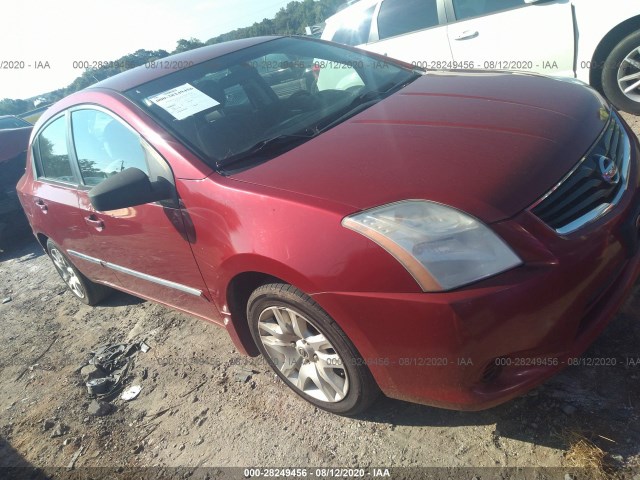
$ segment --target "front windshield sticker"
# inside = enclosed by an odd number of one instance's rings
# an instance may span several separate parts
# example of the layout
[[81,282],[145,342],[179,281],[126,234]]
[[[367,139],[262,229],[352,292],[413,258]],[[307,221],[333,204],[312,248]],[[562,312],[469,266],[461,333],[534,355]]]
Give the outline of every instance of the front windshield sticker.
[[184,119],[190,116],[221,104],[219,102],[205,94],[188,83],[182,85],[153,96],[149,97],[148,100],[162,108],[178,120]]

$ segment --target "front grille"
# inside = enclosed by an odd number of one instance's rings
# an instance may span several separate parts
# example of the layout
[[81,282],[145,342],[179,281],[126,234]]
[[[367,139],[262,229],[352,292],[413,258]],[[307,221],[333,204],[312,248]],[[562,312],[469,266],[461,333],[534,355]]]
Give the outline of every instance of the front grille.
[[[628,176],[630,152],[630,141],[617,115],[613,112],[610,122],[593,148],[569,174],[550,192],[532,208],[532,212],[548,225],[560,233],[565,234],[572,232],[607,213],[619,200],[626,188]],[[616,166],[618,173],[607,180],[605,172],[612,173],[611,162]]]

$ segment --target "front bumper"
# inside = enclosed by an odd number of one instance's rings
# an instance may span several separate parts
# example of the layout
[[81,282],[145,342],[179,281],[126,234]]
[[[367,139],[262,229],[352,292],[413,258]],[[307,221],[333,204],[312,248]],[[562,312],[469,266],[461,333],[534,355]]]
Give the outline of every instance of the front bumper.
[[619,204],[605,217],[565,237],[558,235],[530,212],[524,212],[510,220],[492,226],[522,257],[524,265],[508,272],[456,291],[443,293],[368,293],[356,292],[322,293],[312,296],[340,325],[356,346],[384,393],[389,397],[446,408],[465,410],[480,410],[500,404],[524,393],[572,363],[572,359],[581,355],[610,322],[631,291],[640,272],[640,255],[638,251],[638,228],[640,224],[640,195],[637,162],[638,156],[637,142],[633,142],[629,188]]
[[[628,295],[640,271],[640,255],[625,263],[621,272],[612,282],[590,281],[589,288],[568,288],[563,276],[537,272],[538,278],[520,284],[488,286],[465,297],[461,294],[438,295],[438,299],[419,294],[394,295],[320,294],[313,297],[333,315],[355,320],[342,325],[348,336],[353,340],[384,393],[389,397],[446,408],[465,410],[481,410],[507,401],[528,391],[569,364],[572,358],[580,356],[613,318]],[[519,275],[514,273],[509,280],[520,281]]]

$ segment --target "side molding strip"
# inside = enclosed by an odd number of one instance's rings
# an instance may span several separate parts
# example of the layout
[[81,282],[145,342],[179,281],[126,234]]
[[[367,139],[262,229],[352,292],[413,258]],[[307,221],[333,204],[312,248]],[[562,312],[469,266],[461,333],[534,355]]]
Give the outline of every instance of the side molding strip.
[[72,250],[67,250],[68,253],[73,256],[92,263],[101,265],[112,270],[130,275],[141,279],[167,287],[172,288],[191,295],[204,298],[206,299],[202,291],[191,287],[150,275],[134,270],[115,264],[107,262]]

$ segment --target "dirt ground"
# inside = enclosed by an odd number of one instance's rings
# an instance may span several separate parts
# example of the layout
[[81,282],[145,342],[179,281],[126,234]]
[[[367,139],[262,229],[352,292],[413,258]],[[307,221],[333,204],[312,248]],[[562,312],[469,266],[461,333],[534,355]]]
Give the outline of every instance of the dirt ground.
[[[616,357],[616,366],[571,367],[526,396],[484,412],[463,414],[381,398],[367,414],[355,419],[330,415],[305,403],[286,388],[259,358],[253,359],[237,354],[224,329],[119,292],[94,309],[78,302],[64,287],[47,255],[29,238],[0,255],[0,298],[8,301],[0,306],[0,467],[33,467],[109,467],[157,466],[162,467],[465,467],[459,477],[449,473],[440,478],[515,478],[499,475],[495,467],[570,467],[606,465],[626,478],[640,479],[640,348],[640,286],[605,333],[586,354],[585,358]],[[138,354],[131,382],[143,386],[139,397],[132,401],[113,400],[114,410],[101,417],[90,413],[90,402],[79,371],[93,349],[102,344],[145,339],[152,350]],[[627,116],[637,134],[640,130],[640,119]]]

